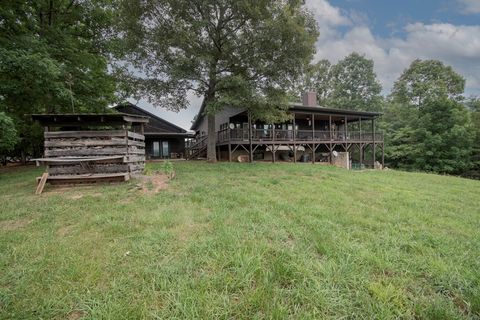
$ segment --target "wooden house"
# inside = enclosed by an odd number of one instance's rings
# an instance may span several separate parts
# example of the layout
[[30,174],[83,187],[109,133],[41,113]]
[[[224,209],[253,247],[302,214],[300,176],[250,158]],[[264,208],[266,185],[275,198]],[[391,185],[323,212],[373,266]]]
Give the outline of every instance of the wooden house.
[[[354,166],[363,167],[377,167],[384,162],[384,145],[383,134],[377,131],[375,123],[381,114],[377,112],[369,112],[337,109],[321,107],[316,102],[316,95],[313,91],[303,94],[302,103],[292,103],[288,111],[292,119],[283,123],[270,124],[259,121],[253,121],[246,110],[226,107],[223,111],[216,115],[216,136],[217,156],[219,160],[235,161],[246,157],[248,161],[281,161],[323,163],[338,164],[347,168]],[[191,129],[195,131],[196,137],[188,146],[189,157],[204,156],[206,151],[207,119],[203,114],[204,110],[200,111]]]
[[182,128],[159,117],[131,103],[127,103],[116,106],[115,109],[120,112],[146,117],[150,120],[145,126],[144,130],[145,142],[145,148],[147,159],[170,159],[185,158],[185,143],[186,139],[193,138],[194,135],[188,132]]

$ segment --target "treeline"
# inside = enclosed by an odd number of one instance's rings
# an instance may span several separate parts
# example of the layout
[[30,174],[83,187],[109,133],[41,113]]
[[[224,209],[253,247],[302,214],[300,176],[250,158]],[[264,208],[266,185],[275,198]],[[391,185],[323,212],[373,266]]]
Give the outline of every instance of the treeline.
[[385,133],[385,160],[387,166],[407,170],[415,170],[480,178],[480,99],[473,97],[465,98],[465,79],[452,68],[436,60],[415,60],[402,74],[395,83],[389,95],[382,96],[382,89],[374,70],[374,62],[357,53],[353,53],[334,65],[325,59],[308,67],[303,78],[293,86],[292,93],[299,90],[316,90],[319,105],[343,109],[371,111],[379,111],[384,113],[377,126]]
[[[326,107],[383,112],[383,116],[377,126],[385,132],[386,162],[388,167],[459,175],[480,178],[480,99],[464,97],[465,79],[450,67],[433,60],[416,60],[403,72],[387,96],[382,95],[382,87],[374,71],[374,62],[355,52],[335,64],[325,60],[308,65],[317,34],[312,16],[301,8],[301,1],[280,2],[218,1],[204,1],[204,7],[193,7],[187,0],[141,2],[98,0],[38,0],[34,1],[3,1],[0,11],[0,158],[19,160],[42,155],[42,130],[25,115],[34,113],[109,112],[108,106],[134,93],[151,98],[155,101],[167,101],[172,109],[185,107],[186,90],[194,90],[209,101],[212,112],[227,102],[234,105],[255,104],[257,113],[267,118],[283,110],[264,95],[276,96],[281,102],[286,91],[296,97],[301,90],[317,90],[319,104]],[[170,11],[169,20],[153,21],[148,17],[166,8]],[[125,67],[127,63],[142,70],[139,77]],[[222,22],[215,18],[218,12],[228,12],[230,16]]]
[[17,160],[23,160],[42,154],[42,130],[26,116],[33,113],[104,112],[116,98],[115,93],[118,92],[115,79],[108,69],[112,39],[111,28],[113,21],[114,7],[107,1],[87,0],[83,1],[61,0],[10,1],[2,1],[0,8],[0,156],[5,164],[7,158]]

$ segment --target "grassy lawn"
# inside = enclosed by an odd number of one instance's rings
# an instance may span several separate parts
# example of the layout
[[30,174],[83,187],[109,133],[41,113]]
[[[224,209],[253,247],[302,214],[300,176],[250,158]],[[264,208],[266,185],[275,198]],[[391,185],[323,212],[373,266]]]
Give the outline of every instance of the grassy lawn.
[[[135,181],[123,184],[60,189],[47,186],[44,195],[34,196],[35,178],[42,170],[31,168],[0,173],[0,319],[146,319],[279,318],[333,318],[479,319],[480,312],[480,182],[451,177],[391,171],[379,172],[373,171],[355,172],[323,166],[279,164],[224,164],[212,165],[199,162],[174,163],[177,175],[168,188],[157,193],[146,193],[138,188]],[[150,169],[160,168],[160,164],[150,164]]]

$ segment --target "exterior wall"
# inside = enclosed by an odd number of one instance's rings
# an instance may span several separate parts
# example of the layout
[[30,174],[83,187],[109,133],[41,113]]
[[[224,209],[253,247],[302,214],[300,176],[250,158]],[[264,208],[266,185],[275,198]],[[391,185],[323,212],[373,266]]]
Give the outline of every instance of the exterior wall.
[[[215,130],[216,132],[220,130],[220,125],[224,123],[228,123],[229,122],[229,118],[237,114],[242,112],[242,109],[230,107],[224,107],[223,110],[216,114],[215,119]],[[200,116],[202,117],[198,126],[195,131],[200,135],[206,135],[208,132],[208,124],[207,117],[205,116]]]

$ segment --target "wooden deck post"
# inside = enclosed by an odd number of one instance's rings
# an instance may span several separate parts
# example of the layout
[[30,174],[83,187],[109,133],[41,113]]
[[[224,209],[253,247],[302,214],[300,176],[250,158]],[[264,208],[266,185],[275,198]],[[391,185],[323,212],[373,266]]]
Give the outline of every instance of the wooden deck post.
[[376,151],[375,134],[375,126],[374,119],[372,119],[372,135],[373,145],[372,143],[373,149],[373,167],[375,170],[376,155]]
[[382,171],[384,168],[384,143],[382,143]]
[[293,119],[293,138],[294,154],[294,163],[298,162],[297,161],[297,156],[296,139],[296,125],[295,118],[295,114],[294,112]]
[[312,115],[312,164],[315,164],[315,143],[314,145],[313,141],[315,141],[315,115],[313,112]]
[[251,114],[252,113],[248,112],[248,117],[249,135],[249,153],[250,163],[253,163],[253,156],[252,139],[252,123]]
[[329,144],[330,158],[330,164],[334,163],[333,162],[332,147],[332,118],[330,114],[329,117],[329,136],[330,140]]

